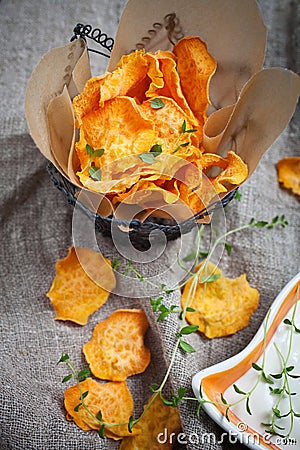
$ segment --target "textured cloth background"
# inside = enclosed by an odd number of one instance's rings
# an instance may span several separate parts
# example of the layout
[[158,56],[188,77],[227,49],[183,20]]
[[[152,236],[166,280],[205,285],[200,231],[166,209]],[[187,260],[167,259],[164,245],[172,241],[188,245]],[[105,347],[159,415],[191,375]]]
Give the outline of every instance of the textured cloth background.
[[[116,449],[119,445],[110,440],[101,441],[94,432],[83,432],[65,419],[62,378],[67,374],[65,366],[54,366],[63,351],[68,352],[80,367],[85,367],[81,351],[82,345],[89,340],[94,326],[114,310],[123,307],[142,307],[149,317],[150,327],[146,341],[152,352],[152,363],[145,373],[128,379],[128,384],[135,400],[136,414],[140,413],[149,396],[148,386],[162,379],[171,354],[177,322],[175,315],[160,324],[156,322],[147,299],[112,296],[104,306],[91,317],[87,326],[80,327],[70,323],[54,322],[54,313],[46,296],[54,276],[56,260],[66,256],[68,247],[72,245],[72,210],[63,195],[54,188],[45,170],[46,161],[39,153],[28,133],[23,108],[26,84],[33,69],[44,53],[50,49],[67,43],[77,22],[88,23],[101,28],[109,35],[114,36],[125,0],[91,0],[0,0],[1,54],[1,162],[0,166],[1,200],[1,298],[0,309],[1,341],[1,383],[0,450],[73,450]],[[227,276],[235,277],[246,271],[251,285],[259,289],[261,295],[259,308],[252,317],[249,326],[235,335],[222,339],[209,340],[197,334],[189,339],[198,350],[194,355],[179,355],[171,374],[171,381],[174,387],[190,387],[192,375],[201,369],[230,357],[243,349],[249,342],[262,322],[268,308],[281,289],[299,270],[299,201],[292,195],[278,187],[275,164],[283,156],[299,155],[299,109],[288,127],[264,157],[254,175],[241,187],[242,201],[232,201],[226,211],[228,229],[247,223],[252,216],[260,220],[269,220],[278,214],[285,214],[290,226],[281,230],[252,230],[233,236],[230,240],[233,246],[232,257],[223,256],[220,266]],[[259,0],[269,33],[266,65],[287,67],[299,73],[299,44],[297,40],[300,6],[299,2],[286,0]],[[213,433],[218,441],[223,431],[204,413],[197,420],[194,405],[193,401],[180,407],[183,429],[188,438],[196,433],[200,440],[204,433]],[[169,244],[161,257],[150,264],[139,265],[145,275],[160,272],[171,265],[182,243],[178,240]],[[233,446],[227,439],[222,443],[188,444],[189,449],[220,449],[243,448],[240,444]],[[101,236],[100,241],[106,256],[116,256],[111,240]],[[171,269],[160,281],[169,284],[177,275]],[[100,74],[105,67],[106,61],[100,58],[94,67]],[[175,292],[169,303],[178,302],[179,296]],[[193,235],[188,242],[192,249]]]

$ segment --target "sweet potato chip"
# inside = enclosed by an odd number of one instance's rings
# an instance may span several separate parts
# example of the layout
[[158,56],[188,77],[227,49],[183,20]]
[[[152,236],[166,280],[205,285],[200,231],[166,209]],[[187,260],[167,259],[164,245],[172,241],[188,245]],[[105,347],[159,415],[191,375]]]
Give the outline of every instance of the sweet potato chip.
[[[181,430],[181,423],[179,413],[177,408],[164,405],[159,396],[157,396],[146,413],[141,419],[137,426],[140,427],[140,432],[138,435],[131,437],[124,437],[120,446],[120,450],[148,450],[171,449],[176,441],[176,436]],[[168,436],[173,436],[172,443],[169,440],[163,444],[159,442],[160,433],[164,434],[166,428],[168,432]],[[148,404],[152,401],[153,397],[150,397]],[[146,405],[144,409],[148,406]]]
[[108,75],[110,74],[107,72],[102,75],[94,77],[88,80],[85,86],[84,91],[73,99],[73,106],[76,117],[78,127],[82,125],[82,118],[91,111],[95,110],[99,107],[100,97],[100,86]]
[[106,301],[110,292],[115,286],[115,278],[111,266],[111,262],[107,259],[103,258],[102,255],[87,248],[75,248],[73,247],[69,249],[67,257],[56,262],[56,275],[49,291],[46,295],[50,299],[56,314],[55,320],[69,320],[81,325],[85,325],[88,321],[88,317],[103,305]]
[[146,315],[142,310],[132,309],[121,309],[114,312],[106,319],[98,323],[94,328],[91,340],[84,345],[83,352],[92,372],[96,377],[107,380],[118,381],[123,381],[129,376],[142,372],[146,369],[150,362],[150,351],[144,344],[144,335],[148,329],[149,325]]
[[144,50],[138,50],[128,55],[124,55],[121,59],[115,70],[106,77],[100,88],[100,107],[104,106],[104,102],[118,96],[124,96],[128,95],[128,91],[135,89],[145,78],[149,69],[149,65],[147,60],[144,55]]
[[[95,416],[101,411],[102,417],[102,421],[111,424],[125,424],[123,425],[106,426],[104,430],[106,436],[118,440],[125,436],[131,436],[140,432],[138,426],[129,433],[127,424],[134,408],[133,400],[125,381],[121,382],[115,382],[101,383],[96,381],[91,378],[88,378],[80,383],[81,387],[83,393],[88,392],[84,400],[86,405],[92,414]],[[100,423],[94,418],[81,405],[76,412],[74,408],[81,403],[78,385],[77,384],[65,390],[64,397],[64,402],[67,413],[66,418],[75,422],[78,427],[85,431],[100,429]]]
[[[96,156],[93,160],[96,167],[105,166],[113,161],[128,155],[137,154],[150,151],[152,145],[156,143],[153,123],[142,115],[134,100],[128,97],[118,97],[106,102],[104,107],[92,111],[83,117],[82,121],[81,134],[82,138],[94,149],[104,149],[103,155],[99,157]],[[89,155],[86,151],[85,147],[79,144],[75,146],[83,169],[89,160]]]
[[189,36],[182,39],[176,44],[173,50],[177,58],[178,69],[183,93],[190,107],[200,124],[203,124],[206,117],[206,112],[209,102],[209,82],[216,70],[216,62],[210,54],[208,53],[206,44],[198,37]]
[[194,119],[193,123],[190,118],[185,112],[176,102],[174,99],[161,96],[157,96],[165,105],[159,109],[152,109],[150,100],[146,101],[140,106],[138,107],[145,117],[146,117],[153,122],[157,138],[156,144],[162,144],[163,152],[171,154],[176,151],[177,156],[187,151],[187,147],[180,147],[180,145],[188,143],[198,146],[199,144],[199,135],[197,132],[191,133],[182,133],[182,127],[185,120],[186,124],[186,129],[202,130],[198,126],[198,122]]
[[[219,337],[233,334],[248,325],[251,315],[258,307],[259,293],[256,289],[251,287],[246,279],[246,273],[235,279],[225,278],[222,273],[213,263],[209,262],[206,268],[203,265],[203,277],[207,275],[217,274],[222,275],[214,281],[204,283],[200,281],[197,285],[195,294],[192,300],[188,303],[191,308],[195,309],[195,312],[187,312],[186,319],[190,324],[199,326],[199,331],[203,333],[209,338]],[[182,306],[184,307],[188,300],[187,298],[192,279],[185,286],[181,299]]]
[[286,157],[277,162],[278,179],[281,184],[287,189],[291,189],[294,194],[300,195],[300,157]]
[[[248,175],[248,167],[236,153],[230,150],[225,161],[226,166],[224,168],[224,160],[217,163],[215,165],[223,168],[219,175],[211,179],[213,185],[216,193],[226,192],[227,190],[223,183],[229,183],[232,185],[240,185],[244,181],[245,181]],[[212,155],[216,157],[218,155]]]

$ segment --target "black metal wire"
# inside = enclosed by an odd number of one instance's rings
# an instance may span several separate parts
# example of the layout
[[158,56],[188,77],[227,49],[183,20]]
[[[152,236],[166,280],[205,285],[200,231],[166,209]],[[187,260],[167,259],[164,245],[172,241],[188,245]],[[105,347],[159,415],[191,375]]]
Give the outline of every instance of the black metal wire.
[[88,38],[96,43],[106,49],[110,53],[104,53],[98,50],[93,49],[89,47],[88,48],[89,51],[99,54],[105,57],[110,58],[110,54],[112,50],[114,43],[114,39],[110,37],[105,33],[102,32],[100,28],[92,28],[92,26],[88,24],[86,25],[79,23],[73,29],[74,36],[72,36],[71,41],[80,38],[84,39]]

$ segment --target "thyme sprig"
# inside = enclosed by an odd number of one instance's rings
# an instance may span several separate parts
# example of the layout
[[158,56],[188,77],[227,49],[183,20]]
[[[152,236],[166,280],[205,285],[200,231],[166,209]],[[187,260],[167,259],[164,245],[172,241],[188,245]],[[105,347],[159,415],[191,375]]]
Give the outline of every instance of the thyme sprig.
[[92,165],[92,163],[95,157],[102,157],[106,149],[102,148],[94,150],[89,144],[86,144],[86,150],[89,156],[88,162],[81,172],[85,172],[88,168],[88,172],[90,176],[90,177],[96,181],[101,181],[102,175],[101,169],[97,168],[96,166]]
[[174,154],[181,148],[186,147],[191,143],[188,141],[181,143],[180,142],[185,135],[191,133],[197,132],[197,129],[187,129],[187,125],[186,120],[184,120],[181,126],[181,132],[179,137],[176,142],[176,146],[172,153]]
[[[159,396],[164,404],[168,406],[177,406],[181,401],[191,400],[199,402],[197,412],[199,415],[202,405],[208,401],[203,398],[198,399],[185,396],[186,388],[182,387],[178,389],[177,393],[172,392],[170,400],[164,396],[164,389],[168,380],[179,350],[185,354],[194,353],[195,350],[191,344],[186,341],[186,336],[193,334],[198,330],[198,326],[190,325],[186,324],[186,313],[194,311],[191,304],[195,294],[198,283],[206,284],[214,281],[221,275],[217,274],[207,274],[207,265],[217,247],[221,244],[226,243],[225,248],[228,253],[229,245],[231,250],[231,246],[227,242],[227,238],[233,234],[246,229],[255,227],[260,228],[273,228],[278,225],[285,227],[288,223],[283,215],[281,217],[277,216],[270,222],[262,221],[256,221],[253,219],[247,224],[231,230],[216,238],[210,250],[206,252],[200,251],[201,247],[201,241],[204,231],[204,224],[199,227],[196,239],[196,250],[182,260],[178,259],[179,264],[187,272],[188,278],[174,288],[169,289],[165,284],[157,285],[138,271],[129,260],[124,264],[119,258],[115,258],[112,262],[112,267],[115,271],[119,268],[124,269],[122,276],[126,276],[130,271],[142,282],[144,282],[156,288],[160,291],[161,295],[157,299],[150,298],[150,302],[153,312],[157,314],[157,321],[159,322],[165,319],[171,314],[178,314],[179,318],[179,325],[176,334],[176,339],[168,367],[160,385],[151,385],[150,388],[153,394],[151,399],[140,416],[135,419],[132,415],[127,424],[130,433],[134,427],[148,411],[155,399]],[[80,396],[78,405],[74,408],[76,413],[82,406],[99,425],[99,434],[103,439],[105,427],[124,425],[125,424],[111,424],[103,421],[101,411],[96,415],[91,412],[84,399],[88,396],[88,391],[83,392],[81,384],[87,377],[91,376],[89,368],[78,371],[70,360],[69,355],[63,353],[58,363],[65,363],[71,371],[62,381],[66,382],[74,378],[78,387]],[[187,282],[190,282],[185,304],[183,308],[176,305],[167,306],[164,302],[165,296],[185,286]],[[202,258],[204,258],[203,263],[197,267],[194,271],[190,271],[185,265],[185,262],[192,261],[198,262]],[[271,379],[265,375],[263,368],[257,368],[254,363],[253,368],[260,371],[260,376],[270,383],[272,383]],[[249,401],[252,391],[247,393],[241,391],[236,385],[235,390],[247,398],[249,410],[250,412]],[[227,406],[227,417],[230,408],[234,404],[228,404],[222,395],[219,403]],[[186,124],[182,124],[182,133],[193,132],[197,130],[186,130]],[[285,371],[289,372],[287,366]]]

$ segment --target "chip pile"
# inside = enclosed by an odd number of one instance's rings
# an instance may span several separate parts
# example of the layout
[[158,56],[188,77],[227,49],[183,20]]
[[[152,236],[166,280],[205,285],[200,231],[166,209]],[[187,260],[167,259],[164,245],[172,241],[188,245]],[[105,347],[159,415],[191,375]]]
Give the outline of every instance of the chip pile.
[[[198,37],[185,37],[174,46],[173,51],[159,51],[146,53],[143,49],[122,57],[115,70],[90,79],[81,94],[74,98],[73,103],[77,126],[80,130],[80,139],[75,146],[79,162],[77,174],[83,186],[93,191],[105,194],[115,207],[121,202],[130,203],[137,203],[149,208],[160,202],[166,204],[182,202],[195,212],[204,208],[216,194],[225,193],[233,186],[241,184],[248,176],[248,167],[234,151],[229,151],[227,157],[223,157],[205,152],[202,144],[203,128],[207,117],[206,113],[209,103],[209,82],[216,69],[216,62],[207,50],[206,44]],[[216,166],[215,173],[210,172]]]
[[[192,325],[198,325],[198,330],[203,333],[209,338],[221,337],[233,334],[248,325],[252,313],[257,309],[259,300],[259,293],[256,289],[251,287],[246,279],[246,273],[234,279],[230,279],[223,276],[221,270],[216,267],[213,263],[209,262],[203,269],[203,275],[197,284],[195,293],[189,306],[196,311],[186,313],[186,320]],[[192,279],[186,283],[181,299],[182,307],[185,307],[187,301]],[[201,280],[212,275],[220,275],[220,277],[210,282],[204,282]]]

